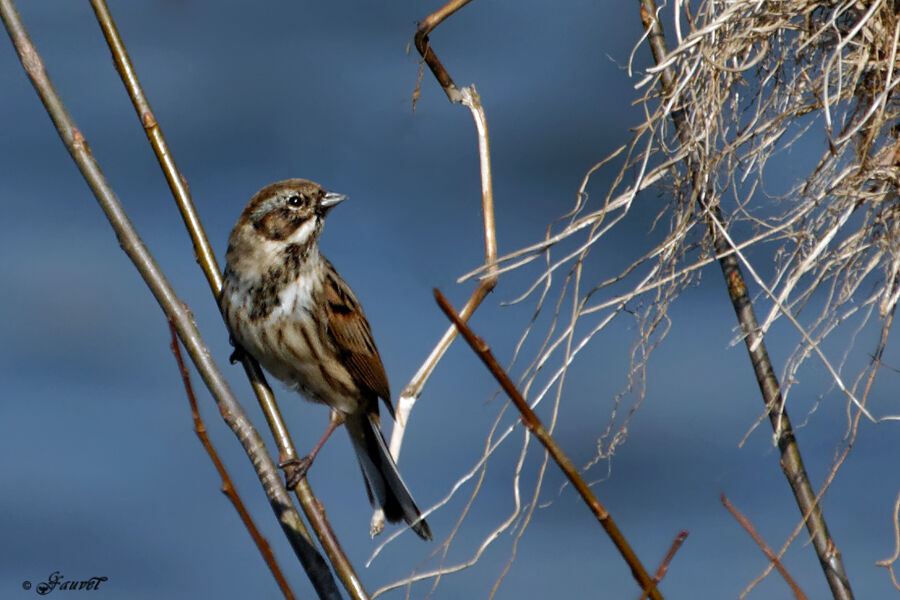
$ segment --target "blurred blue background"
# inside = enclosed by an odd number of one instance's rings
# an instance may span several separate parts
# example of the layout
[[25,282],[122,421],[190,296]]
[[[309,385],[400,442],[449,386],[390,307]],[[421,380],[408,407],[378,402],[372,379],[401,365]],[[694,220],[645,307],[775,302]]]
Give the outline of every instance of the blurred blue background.
[[[68,579],[108,576],[97,598],[279,597],[279,591],[232,508],[218,490],[220,482],[195,436],[162,313],[127,258],[51,125],[8,43],[0,49],[0,157],[0,276],[4,282],[0,299],[0,455],[0,597],[28,598],[21,585],[59,571]],[[436,285],[459,307],[474,287],[455,280],[483,260],[476,137],[467,109],[451,105],[427,71],[415,113],[410,108],[420,65],[409,49],[416,22],[438,6],[425,3],[286,3],[254,9],[248,3],[112,2],[113,14],[220,260],[231,228],[250,195],[270,181],[304,176],[351,198],[330,216],[321,246],[364,303],[396,397],[448,325],[431,298]],[[646,395],[613,459],[589,471],[596,492],[651,572],[682,528],[691,532],[661,586],[666,598],[734,597],[765,568],[766,559],[718,501],[724,491],[775,549],[788,537],[799,516],[764,422],[740,449],[737,444],[761,415],[761,403],[743,345],[733,346],[735,319],[716,265],[671,307],[672,331],[650,360]],[[641,31],[636,6],[579,1],[559,5],[481,0],[457,13],[431,37],[435,48],[458,85],[477,84],[491,130],[499,248],[502,254],[541,239],[549,221],[569,210],[586,169],[624,142],[643,118],[624,66]],[[61,95],[144,240],[199,323],[206,341],[268,442],[270,438],[240,368],[228,366],[229,342],[172,200],[86,2],[19,2],[19,10]],[[516,547],[508,531],[489,547],[475,566],[441,579],[433,598],[485,597],[515,552],[497,598],[635,598],[640,594],[625,565],[581,501],[551,465],[531,523]],[[399,465],[421,506],[438,502],[477,459],[495,416],[506,401],[468,348],[456,343],[434,374],[414,412]],[[826,516],[858,598],[883,598],[896,593],[877,561],[892,553],[891,509],[897,491],[895,425],[863,423],[858,441],[824,501]],[[437,542],[426,545],[408,533],[364,568],[375,543],[367,535],[371,512],[345,435],[326,445],[309,478],[368,590],[439,563],[438,544],[448,538],[472,490],[472,482],[429,519]],[[578,465],[590,460],[624,380],[635,327],[625,320],[593,339],[568,376],[556,438]],[[845,402],[814,364],[790,399],[802,452],[814,484],[821,484],[845,427]],[[210,434],[300,598],[313,593],[275,521],[246,458],[197,377],[193,378]],[[513,508],[512,475],[523,433],[519,427],[488,464],[487,480],[444,560],[449,565],[467,561]],[[540,264],[503,278],[471,323],[507,364],[534,304],[505,307],[539,272]],[[650,191],[591,258],[621,261],[653,247],[649,224],[666,195]],[[309,448],[327,422],[327,410],[297,400],[278,385],[275,389],[300,451]],[[810,598],[829,596],[816,558],[802,533],[783,561]],[[897,413],[895,374],[886,373],[870,399],[877,414]],[[785,583],[773,574],[752,592],[750,598],[791,598]],[[532,445],[521,483],[526,502],[542,457]],[[793,343],[774,330],[769,349],[779,370]],[[588,189],[601,199],[610,182],[598,174]],[[869,329],[858,343],[864,361],[876,338]],[[430,582],[414,585],[411,597],[425,597],[433,588]],[[796,176],[788,160],[774,178]],[[636,65],[647,66],[650,52],[639,48]]]

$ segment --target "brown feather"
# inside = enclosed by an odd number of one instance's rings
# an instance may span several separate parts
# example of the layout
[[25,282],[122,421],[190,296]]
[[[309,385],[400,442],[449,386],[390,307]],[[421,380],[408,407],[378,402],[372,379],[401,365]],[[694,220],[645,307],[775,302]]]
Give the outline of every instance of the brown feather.
[[343,281],[329,263],[329,278],[325,286],[325,306],[328,317],[327,328],[336,345],[341,361],[366,395],[381,397],[393,418],[394,414],[387,375],[372,337],[369,324],[362,309],[349,286]]

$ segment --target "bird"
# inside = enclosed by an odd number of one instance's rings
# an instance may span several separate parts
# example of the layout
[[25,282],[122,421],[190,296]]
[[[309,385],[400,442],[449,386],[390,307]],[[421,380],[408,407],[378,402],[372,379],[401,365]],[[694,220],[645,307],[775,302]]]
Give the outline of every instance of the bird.
[[324,437],[305,458],[298,461],[296,475],[287,482],[290,488],[305,474],[325,440],[342,422],[346,427],[361,468],[370,504],[382,508],[388,522],[405,521],[422,539],[431,540],[433,534],[407,488],[388,449],[380,427],[379,398],[394,419],[388,379],[363,309],[353,291],[319,250],[318,244],[327,214],[347,196],[323,189],[318,183],[303,179],[288,179],[265,186],[250,199],[229,236],[220,306],[238,353],[242,349],[258,361],[266,371],[309,400],[329,406],[333,412]]

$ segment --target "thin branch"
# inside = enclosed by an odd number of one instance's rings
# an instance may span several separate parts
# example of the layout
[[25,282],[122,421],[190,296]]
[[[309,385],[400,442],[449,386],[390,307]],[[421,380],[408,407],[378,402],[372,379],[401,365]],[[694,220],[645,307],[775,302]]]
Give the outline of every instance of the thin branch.
[[471,1],[472,0],[450,0],[447,4],[428,16],[419,23],[414,39],[417,50],[436,78],[451,102],[462,102],[461,94],[450,76],[430,46],[429,34],[444,20]]
[[[168,183],[192,241],[196,258],[217,301],[222,289],[222,275],[191,198],[185,178],[181,175],[147,99],[107,6],[105,0],[90,0],[111,52],[114,62]],[[294,490],[308,519],[346,589],[357,600],[367,597],[364,588],[328,524],[322,505],[315,497],[305,476],[298,483]],[[272,393],[258,364],[248,353],[242,353],[241,360],[277,445],[280,464],[289,464],[298,457],[288,430]]]
[[[485,252],[485,262],[483,267],[487,272],[466,303],[461,312],[461,319],[467,320],[496,285],[498,276],[497,267],[497,248],[489,138],[486,116],[474,84],[459,91],[431,48],[427,36],[439,23],[472,0],[453,0],[420,23],[415,38],[415,45],[452,102],[460,103],[469,108],[475,124],[478,142]],[[392,430],[389,448],[394,458],[398,459],[410,414],[428,379],[456,336],[456,327],[449,327],[399,396],[397,403],[395,424]],[[381,509],[376,509],[371,520],[370,530],[373,536],[381,532],[384,525],[384,516]],[[414,97],[419,97],[418,83]]]
[[[748,351],[762,396],[768,411],[781,457],[781,466],[793,492],[810,534],[823,571],[835,598],[841,600],[850,600],[853,596],[840,553],[829,532],[820,506],[806,472],[781,393],[780,387],[763,340],[740,265],[725,237],[716,230],[715,224],[723,222],[717,205],[710,206],[708,183],[703,180],[697,165],[699,161],[694,157],[687,162],[691,173],[692,193],[698,198],[709,216],[708,223],[725,281]],[[660,74],[663,95],[671,104],[678,98],[674,71],[668,61],[665,39],[655,0],[641,0],[641,18],[646,29],[650,32],[649,41],[653,56]],[[690,147],[691,140],[686,109],[678,108],[670,113],[682,146]]]
[[176,330],[171,317],[168,321],[171,335],[170,347],[175,357],[178,368],[184,384],[191,411],[194,428],[196,434],[211,460],[222,481],[221,490],[233,505],[274,577],[285,598],[291,600],[295,598],[280,568],[268,542],[258,529],[246,508],[217,452],[209,439],[205,425],[201,417],[188,370],[185,364],[181,353]]
[[113,62],[143,126],[146,135],[157,158],[190,235],[196,259],[207,278],[211,288],[218,293],[222,286],[222,275],[217,264],[213,250],[207,238],[199,217],[194,207],[186,179],[179,171],[159,125],[142,88],[135,69],[130,59],[105,0],[91,0],[91,4],[112,56]]
[[459,330],[461,334],[473,350],[478,355],[509,397],[521,414],[522,421],[526,427],[542,444],[569,480],[603,527],[631,569],[632,574],[643,590],[648,591],[648,596],[654,600],[661,600],[662,596],[608,512],[597,499],[574,465],[547,431],[539,419],[493,356],[487,344],[466,325],[439,290],[435,289],[434,294],[437,302],[443,311]]
[[[838,470],[849,455],[850,451],[856,440],[861,419],[865,413],[864,409],[876,375],[882,364],[881,360],[887,341],[895,312],[896,306],[895,304],[884,321],[880,338],[870,366],[865,385],[861,398],[862,407],[858,409],[848,424],[848,430],[843,443],[843,447],[835,459],[815,500],[817,504],[833,482]],[[805,522],[801,521],[790,534],[780,550],[777,556],[782,557],[803,528]],[[769,574],[775,564],[771,563],[742,593],[740,598],[745,597],[749,592],[753,588]],[[894,574],[891,570],[892,580]],[[882,567],[881,563],[876,563]]]
[[807,597],[800,588],[783,565],[776,554],[772,551],[761,537],[756,531],[751,522],[730,503],[724,493],[719,496],[723,505],[735,518],[748,533],[767,557],[775,568],[779,572],[790,587],[794,596],[798,600],[807,600]]
[[178,335],[217,404],[224,419],[238,438],[253,464],[265,492],[283,530],[321,598],[340,598],[339,593],[326,564],[313,545],[280,480],[277,468],[266,450],[263,442],[223,377],[202,338],[190,313],[179,299],[141,240],[115,194],[109,185],[92,155],[85,139],[76,127],[49,78],[39,54],[29,38],[12,0],[0,0],[0,14],[23,66],[65,145],[106,215],[122,248],[134,264],[168,318],[172,319]]
[[[653,583],[658,584],[664,578],[667,573],[669,565],[677,552],[683,544],[690,533],[686,530],[682,530],[673,541],[669,550],[657,570],[653,578]],[[647,597],[648,591],[644,590],[638,600],[643,600]]]

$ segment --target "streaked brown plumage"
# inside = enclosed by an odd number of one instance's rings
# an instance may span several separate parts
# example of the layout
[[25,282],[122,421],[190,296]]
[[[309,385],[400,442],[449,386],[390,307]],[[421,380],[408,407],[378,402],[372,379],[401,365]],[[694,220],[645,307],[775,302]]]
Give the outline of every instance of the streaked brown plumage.
[[330,406],[344,421],[361,466],[371,503],[382,507],[388,521],[405,520],[423,539],[431,539],[431,532],[402,480],[389,453],[380,430],[378,399],[382,399],[393,417],[388,380],[361,306],[353,293],[328,260],[320,254],[317,243],[328,211],[345,197],[324,191],[318,184],[303,179],[291,179],[269,185],[258,192],[247,205],[229,238],[221,306],[235,342],[260,362],[267,371],[309,399]]

